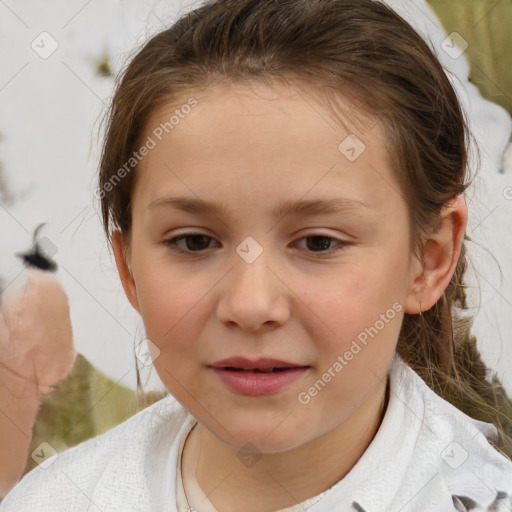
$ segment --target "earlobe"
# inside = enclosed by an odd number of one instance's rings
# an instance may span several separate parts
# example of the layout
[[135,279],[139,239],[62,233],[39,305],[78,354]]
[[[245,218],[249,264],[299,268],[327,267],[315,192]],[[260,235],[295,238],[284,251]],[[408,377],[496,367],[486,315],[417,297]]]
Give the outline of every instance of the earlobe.
[[128,263],[125,244],[121,231],[115,230],[112,234],[112,242],[117,269],[127,298],[134,309],[140,313],[135,281]]
[[411,284],[411,291],[407,297],[405,303],[404,311],[409,314],[418,314],[431,308],[440,298],[448,286],[456,269],[460,254],[467,224],[467,207],[463,196],[457,196],[454,200],[447,204],[441,209],[438,229],[430,234],[425,241],[423,251],[423,264],[416,267],[416,273]]

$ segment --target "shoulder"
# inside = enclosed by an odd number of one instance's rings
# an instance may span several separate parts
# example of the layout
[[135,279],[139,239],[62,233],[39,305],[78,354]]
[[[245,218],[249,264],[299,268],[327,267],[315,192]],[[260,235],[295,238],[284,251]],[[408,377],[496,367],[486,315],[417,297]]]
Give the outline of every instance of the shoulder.
[[[497,450],[493,445],[497,437],[497,431],[494,425],[473,419],[435,393],[411,368],[401,361],[399,367],[395,367],[395,379],[402,397],[411,399],[415,394],[417,411],[420,402],[422,410],[422,423],[418,448],[416,456],[430,461],[431,471],[454,498],[454,504],[458,498],[462,502],[456,510],[466,510],[464,503],[469,504],[474,503],[474,507],[486,505],[482,510],[487,510],[486,506],[505,506],[512,507],[512,462]],[[434,452],[434,457],[429,457],[421,452],[423,447]],[[498,508],[489,508],[489,510],[501,510]]]
[[100,501],[104,498],[103,491],[109,488],[123,494],[125,485],[127,495],[145,495],[144,486],[144,477],[147,473],[147,464],[148,454],[157,453],[162,442],[172,442],[190,414],[171,396],[167,396],[105,433],[83,442],[74,447],[50,457],[29,473],[9,492],[0,505],[0,511],[50,511],[84,509],[90,507],[91,502],[99,506],[95,500]]

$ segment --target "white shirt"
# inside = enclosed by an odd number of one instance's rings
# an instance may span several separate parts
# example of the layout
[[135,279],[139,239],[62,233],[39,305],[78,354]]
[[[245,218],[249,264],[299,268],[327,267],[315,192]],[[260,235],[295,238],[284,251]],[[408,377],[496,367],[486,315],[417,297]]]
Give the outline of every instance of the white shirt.
[[[470,418],[437,395],[397,355],[390,369],[390,400],[381,425],[370,445],[349,473],[321,496],[308,510],[312,512],[354,511],[377,512],[444,512],[466,510],[462,505],[472,500],[480,507],[467,510],[509,510],[512,505],[512,463],[496,451],[488,442],[484,434],[492,438],[496,432],[494,426]],[[87,510],[109,512],[177,512],[177,490],[179,455],[186,436],[196,420],[169,395],[105,433],[82,443],[45,461],[46,469],[38,467],[26,475],[5,498],[0,505],[0,512],[67,512]]]

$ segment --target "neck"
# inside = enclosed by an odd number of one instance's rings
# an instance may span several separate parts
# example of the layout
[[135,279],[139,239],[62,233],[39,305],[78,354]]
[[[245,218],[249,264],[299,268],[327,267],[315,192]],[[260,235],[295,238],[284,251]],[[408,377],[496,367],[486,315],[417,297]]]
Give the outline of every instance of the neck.
[[384,382],[360,408],[345,421],[324,435],[286,452],[257,454],[258,460],[252,459],[247,465],[241,464],[239,452],[220,440],[199,424],[192,430],[185,443],[182,460],[183,472],[195,473],[200,488],[219,512],[238,512],[241,502],[247,512],[259,512],[263,510],[278,510],[291,507],[328,489],[346,475],[354,466],[370,444],[379,428],[387,406],[386,384]]

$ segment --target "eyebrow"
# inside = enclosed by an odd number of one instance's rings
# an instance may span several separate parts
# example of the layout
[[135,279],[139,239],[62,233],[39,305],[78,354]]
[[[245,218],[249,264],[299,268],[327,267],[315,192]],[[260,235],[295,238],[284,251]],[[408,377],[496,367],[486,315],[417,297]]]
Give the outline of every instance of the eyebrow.
[[[272,211],[272,217],[279,218],[291,214],[307,214],[314,215],[319,214],[342,213],[355,213],[362,210],[371,210],[370,206],[363,202],[358,200],[342,197],[334,197],[336,198],[323,199],[297,200],[299,201],[288,200],[280,201]],[[149,204],[147,208],[151,210],[157,207],[167,205],[190,213],[205,214],[210,213],[220,217],[229,217],[228,209],[224,203],[218,202],[207,202],[196,198],[176,196],[167,196],[157,199]]]

